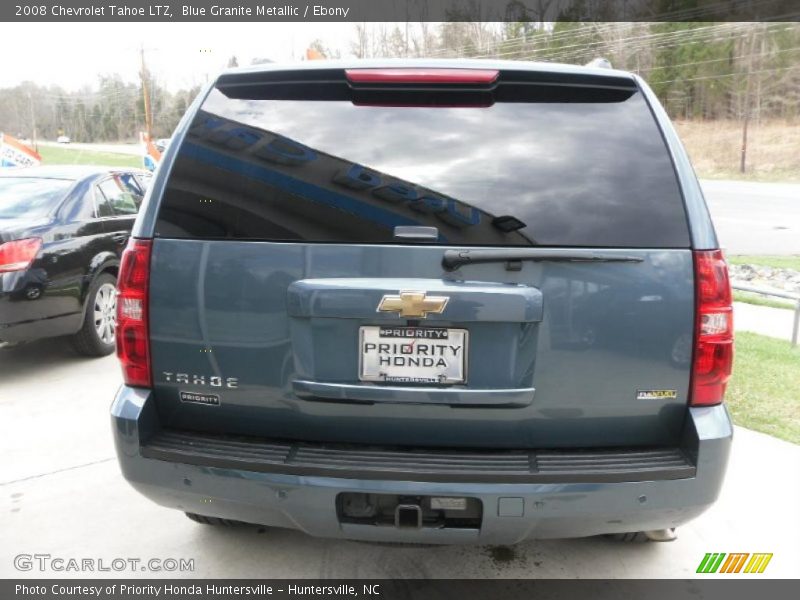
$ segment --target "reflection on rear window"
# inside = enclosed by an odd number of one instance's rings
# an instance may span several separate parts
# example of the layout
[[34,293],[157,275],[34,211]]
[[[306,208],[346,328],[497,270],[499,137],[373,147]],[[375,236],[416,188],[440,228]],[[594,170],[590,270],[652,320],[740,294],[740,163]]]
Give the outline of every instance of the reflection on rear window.
[[349,101],[273,100],[230,99],[215,89],[204,103],[178,153],[162,203],[156,232],[160,236],[358,243],[398,243],[392,234],[396,225],[437,226],[440,243],[458,245],[525,245],[656,247],[688,247],[689,241],[686,219],[675,173],[662,137],[643,97],[636,91],[615,102],[499,102],[487,107],[430,107],[358,106]]
[[56,207],[74,182],[67,180],[18,177],[0,177],[0,218],[26,218],[44,216]]

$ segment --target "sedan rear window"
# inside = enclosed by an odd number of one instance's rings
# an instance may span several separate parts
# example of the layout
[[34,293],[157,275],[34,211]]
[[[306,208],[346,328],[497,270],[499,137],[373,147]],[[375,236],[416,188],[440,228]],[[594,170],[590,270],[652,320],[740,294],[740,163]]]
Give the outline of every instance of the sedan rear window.
[[74,182],[70,180],[24,177],[0,177],[0,218],[26,218],[44,216],[55,208]]
[[308,99],[293,94],[270,94],[266,87],[228,96],[225,89],[214,89],[204,102],[178,152],[162,203],[155,234],[167,237],[225,238],[285,241],[359,243],[403,243],[394,233],[397,226],[435,227],[439,238],[425,243],[488,246],[688,247],[688,228],[679,187],[667,148],[645,99],[636,88],[606,96],[569,87],[569,93],[549,93],[543,85],[535,96],[499,94],[497,100],[480,104],[446,105],[427,95],[417,106],[412,95],[392,103],[385,93],[375,102],[334,98]]

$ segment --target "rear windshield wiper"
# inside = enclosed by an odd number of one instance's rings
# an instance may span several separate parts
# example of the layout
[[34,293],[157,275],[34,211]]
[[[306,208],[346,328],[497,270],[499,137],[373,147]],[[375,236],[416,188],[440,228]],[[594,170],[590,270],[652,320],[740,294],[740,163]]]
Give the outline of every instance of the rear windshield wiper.
[[504,249],[446,250],[442,260],[442,265],[445,270],[452,271],[464,265],[497,262],[507,262],[506,270],[520,270],[522,261],[586,262],[642,262],[643,258],[635,256],[576,249],[529,249],[525,248],[515,249],[502,248]]

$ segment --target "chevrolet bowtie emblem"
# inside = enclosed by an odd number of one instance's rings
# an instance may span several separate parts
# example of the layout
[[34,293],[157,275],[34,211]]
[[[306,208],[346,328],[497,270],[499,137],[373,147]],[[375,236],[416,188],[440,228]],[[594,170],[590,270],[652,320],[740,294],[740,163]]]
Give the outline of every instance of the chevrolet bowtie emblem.
[[426,296],[426,293],[422,291],[402,291],[397,295],[384,295],[377,309],[380,312],[399,312],[400,317],[413,318],[426,318],[428,313],[434,313],[441,314],[444,310],[450,298],[442,296]]

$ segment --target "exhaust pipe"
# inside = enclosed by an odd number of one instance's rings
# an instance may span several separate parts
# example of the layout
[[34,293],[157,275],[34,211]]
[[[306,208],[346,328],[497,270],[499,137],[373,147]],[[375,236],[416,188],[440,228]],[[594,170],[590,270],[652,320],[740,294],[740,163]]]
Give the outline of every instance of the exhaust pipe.
[[673,541],[678,538],[675,532],[675,528],[668,528],[666,529],[645,531],[644,533],[648,540],[658,542],[666,542]]

